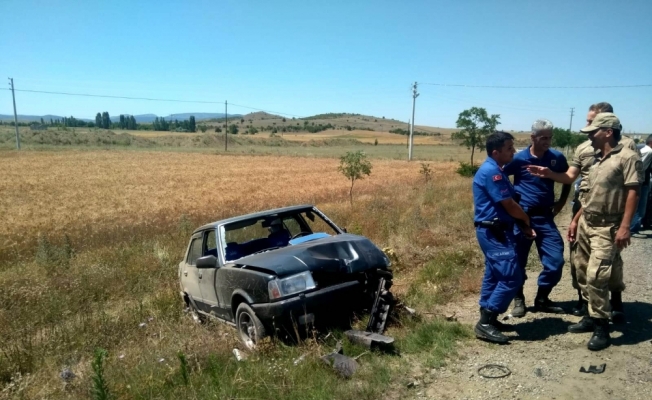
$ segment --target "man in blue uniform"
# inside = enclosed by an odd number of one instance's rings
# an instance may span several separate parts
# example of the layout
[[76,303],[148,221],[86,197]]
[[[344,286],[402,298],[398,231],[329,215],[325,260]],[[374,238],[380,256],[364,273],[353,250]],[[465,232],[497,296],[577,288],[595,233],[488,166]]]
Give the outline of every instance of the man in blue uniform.
[[506,343],[509,339],[499,331],[506,327],[497,320],[498,315],[505,312],[523,282],[522,274],[515,251],[516,241],[513,224],[518,223],[526,237],[534,238],[536,235],[530,227],[530,219],[514,199],[514,189],[502,167],[512,161],[515,152],[513,143],[514,137],[507,132],[495,132],[487,137],[486,146],[488,157],[478,170],[473,181],[474,209],[475,207],[474,222],[478,241],[485,256],[485,270],[479,303],[481,316],[474,330],[477,337],[495,343]]
[[[551,291],[561,279],[564,262],[564,243],[553,218],[561,211],[569,195],[571,185],[564,185],[559,201],[555,202],[554,181],[550,179],[540,178],[529,173],[526,167],[532,165],[544,166],[555,172],[565,173],[569,167],[566,159],[562,153],[550,148],[553,134],[553,123],[544,119],[539,119],[532,124],[531,145],[516,154],[512,162],[505,167],[505,175],[514,175],[514,188],[520,199],[519,204],[530,218],[531,227],[537,232],[536,245],[543,269],[538,278],[538,290],[534,302],[534,311],[554,313],[560,313],[564,311],[549,299]],[[524,282],[527,278],[525,270],[532,241],[522,236],[518,236],[516,249],[519,265],[523,272]],[[522,317],[526,314],[525,299],[522,285],[514,300],[513,317]]]

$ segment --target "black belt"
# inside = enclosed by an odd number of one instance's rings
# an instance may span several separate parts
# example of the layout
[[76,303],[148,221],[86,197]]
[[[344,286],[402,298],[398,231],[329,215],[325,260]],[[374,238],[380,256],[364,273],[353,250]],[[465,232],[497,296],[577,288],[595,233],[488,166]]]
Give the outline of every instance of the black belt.
[[498,228],[505,230],[512,230],[515,223],[511,222],[507,222],[496,219],[492,220],[486,221],[474,221],[474,227]]
[[536,206],[532,207],[529,207],[525,213],[529,216],[552,216],[553,212],[552,207],[547,207]]

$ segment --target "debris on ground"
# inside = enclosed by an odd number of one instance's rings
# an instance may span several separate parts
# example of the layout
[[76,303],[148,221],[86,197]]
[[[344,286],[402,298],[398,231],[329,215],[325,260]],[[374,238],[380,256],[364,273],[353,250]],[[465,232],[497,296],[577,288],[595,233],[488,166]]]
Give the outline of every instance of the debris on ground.
[[241,361],[246,360],[246,355],[238,350],[238,349],[233,348],[233,353],[237,361]]
[[388,348],[392,346],[394,342],[394,338],[376,333],[366,332],[368,331],[350,330],[344,332],[350,342],[362,345],[369,349],[374,348]]
[[293,363],[295,366],[299,364],[305,360],[306,354],[304,354],[302,355],[293,361]]
[[76,376],[72,371],[70,368],[67,367],[63,369],[60,374],[60,378],[65,382],[67,383],[73,380]]
[[592,365],[591,364],[587,370],[583,366],[580,368],[580,372],[585,373],[587,373],[600,374],[604,372],[606,367],[606,363],[604,363],[599,366]]
[[349,378],[356,372],[359,367],[357,361],[352,358],[336,352],[334,352],[321,357],[322,361],[333,368],[339,375],[345,378]]

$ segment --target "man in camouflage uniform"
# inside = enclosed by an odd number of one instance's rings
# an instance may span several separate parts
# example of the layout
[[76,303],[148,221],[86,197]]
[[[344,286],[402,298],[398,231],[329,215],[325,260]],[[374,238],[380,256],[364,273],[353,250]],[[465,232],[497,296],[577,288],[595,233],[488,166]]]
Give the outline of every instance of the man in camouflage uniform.
[[[578,238],[576,236],[579,219],[578,211],[581,209],[585,196],[588,191],[588,177],[589,171],[595,160],[595,151],[589,139],[578,146],[566,173],[551,173],[546,176],[554,180],[565,184],[572,183],[580,176],[579,190],[576,194],[575,203],[573,210],[573,219],[568,228],[567,238],[570,244],[570,264],[573,287],[578,291],[578,302],[571,312],[577,316],[585,316],[588,311],[587,304],[582,295],[577,279],[576,269],[574,261]],[[624,317],[622,299],[622,292],[626,288],[623,279],[623,263],[619,251],[615,258],[609,286],[611,292],[612,318],[614,322],[624,322]],[[596,115],[603,112],[613,112],[613,108],[608,102],[601,102],[590,106],[587,116],[587,126],[591,125]],[[622,136],[619,142],[625,147],[638,153],[636,145],[632,139]]]
[[[575,260],[577,279],[583,297],[588,303],[589,316],[585,315],[579,323],[569,326],[569,332],[576,333],[593,331],[593,335],[586,346],[591,350],[602,350],[610,345],[609,322],[611,307],[609,300],[609,284],[614,263],[619,252],[630,244],[630,226],[637,204],[642,165],[638,154],[619,143],[621,137],[620,120],[612,113],[601,113],[596,116],[591,124],[581,130],[589,135],[592,146],[596,151],[594,164],[590,169],[587,181],[588,191],[584,194],[582,208],[579,212],[579,228]],[[538,174],[537,168],[532,168],[531,173]]]

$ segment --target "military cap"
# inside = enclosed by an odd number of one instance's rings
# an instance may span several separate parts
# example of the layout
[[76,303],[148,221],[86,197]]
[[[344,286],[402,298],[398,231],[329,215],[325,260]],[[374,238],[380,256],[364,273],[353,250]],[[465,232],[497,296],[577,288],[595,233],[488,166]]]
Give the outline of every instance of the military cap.
[[621,124],[619,118],[613,113],[606,112],[597,114],[590,125],[583,128],[580,131],[584,133],[590,133],[599,130],[600,128],[621,129]]

